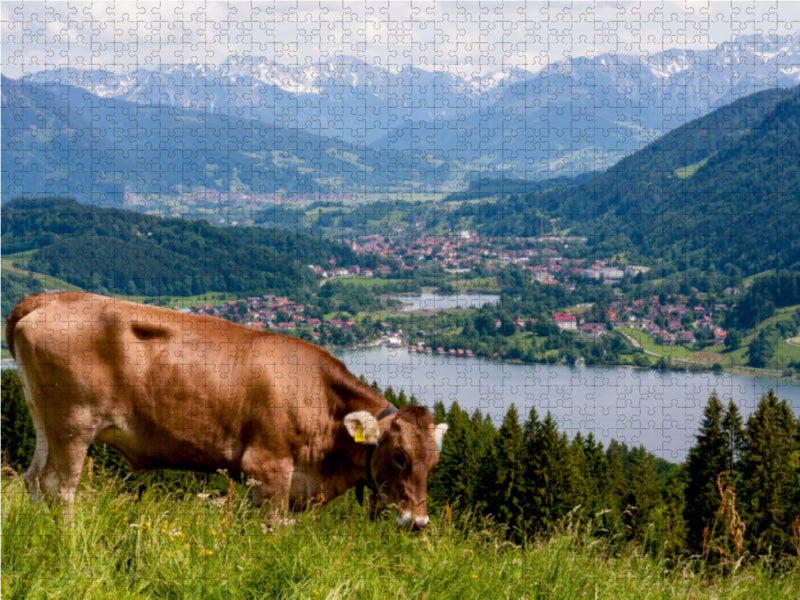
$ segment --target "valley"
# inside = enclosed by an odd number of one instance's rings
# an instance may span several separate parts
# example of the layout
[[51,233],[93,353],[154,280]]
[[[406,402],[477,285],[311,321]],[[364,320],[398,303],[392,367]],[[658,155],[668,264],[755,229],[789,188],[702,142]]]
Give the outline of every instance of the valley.
[[[310,72],[270,63],[263,57],[233,57],[220,69],[175,65],[123,75],[108,72],[57,68],[3,81],[3,159],[10,167],[3,178],[3,315],[21,295],[47,289],[82,289],[222,316],[258,327],[286,332],[337,348],[401,337],[407,345],[508,361],[692,369],[760,369],[790,378],[800,374],[798,348],[786,342],[797,335],[800,268],[800,95],[794,71],[774,65],[774,52],[790,57],[797,49],[792,38],[758,38],[727,41],[705,59],[673,49],[656,57],[602,56],[593,63],[571,58],[537,73],[515,71],[470,82],[446,73],[404,68],[392,73],[345,56]],[[713,80],[715,60],[748,69],[746,83],[706,98],[705,110],[688,96],[679,116],[666,93],[657,109],[638,101],[672,87]],[[455,310],[403,312],[397,296],[425,291],[443,294],[496,293],[497,304]],[[568,99],[573,110],[589,101],[588,75],[607,100],[631,99],[613,114],[585,105],[582,113],[594,115],[577,128],[560,120]],[[558,144],[578,155],[580,141],[595,144],[577,163],[566,159]],[[564,168],[543,167],[539,150]]]
[[[631,264],[623,254],[599,258],[586,237],[572,236],[493,237],[460,230],[436,236],[420,210],[436,215],[442,204],[416,204],[416,219],[384,219],[386,234],[356,235],[353,228],[335,242],[324,242],[310,233],[288,236],[279,229],[212,226],[203,221],[160,218],[117,209],[100,209],[61,199],[14,201],[4,206],[3,237],[3,316],[22,295],[48,289],[83,289],[230,319],[253,327],[283,332],[330,347],[354,347],[397,339],[404,345],[444,354],[459,352],[485,358],[524,363],[610,365],[683,369],[739,370],[756,367],[767,376],[797,377],[800,349],[786,342],[800,329],[800,298],[797,291],[799,274],[791,270],[762,274],[757,295],[784,294],[772,300],[775,310],[752,324],[739,316],[754,291],[751,281],[738,277],[688,279],[685,272],[671,274],[640,264]],[[426,290],[454,294],[494,293],[499,301],[470,308],[402,311],[401,297]],[[138,257],[158,258],[147,268]],[[777,293],[768,284],[780,273]]]

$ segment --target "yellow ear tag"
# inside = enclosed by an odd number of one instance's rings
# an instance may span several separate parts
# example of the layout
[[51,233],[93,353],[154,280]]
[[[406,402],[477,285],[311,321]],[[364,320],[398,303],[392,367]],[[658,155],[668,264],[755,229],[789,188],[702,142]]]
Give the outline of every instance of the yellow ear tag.
[[358,443],[362,443],[366,441],[366,438],[364,437],[362,425],[357,423],[354,436],[354,440]]

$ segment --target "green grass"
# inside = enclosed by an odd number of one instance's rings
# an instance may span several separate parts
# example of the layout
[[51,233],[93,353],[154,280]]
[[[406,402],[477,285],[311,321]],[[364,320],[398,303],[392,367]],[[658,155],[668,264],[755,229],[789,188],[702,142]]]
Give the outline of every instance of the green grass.
[[626,333],[640,343],[643,349],[659,355],[671,358],[682,359],[688,360],[694,352],[680,345],[668,346],[657,344],[651,335],[639,329],[631,327],[621,326],[616,328],[618,331]]
[[[794,305],[777,309],[773,315],[761,323],[747,335],[743,339],[739,348],[726,354],[729,360],[735,364],[746,364],[747,359],[748,347],[755,337],[765,328],[770,327],[782,321],[791,319],[793,315],[800,307],[800,305]],[[776,347],[775,360],[777,364],[784,365],[789,362],[800,360],[800,348],[786,343],[786,340],[781,340]]]
[[459,291],[461,293],[500,293],[501,289],[499,285],[496,277],[477,277],[472,279],[458,278],[453,284]]
[[778,343],[774,357],[775,365],[781,368],[785,367],[788,363],[800,361],[800,347],[785,343],[787,342],[783,340]]
[[8,272],[27,277],[32,277],[40,282],[45,289],[54,289],[70,291],[82,289],[62,279],[39,273],[28,270],[28,265],[33,254],[32,251],[5,256],[2,257],[2,270]]
[[230,300],[238,300],[246,296],[243,294],[232,294],[224,292],[205,292],[207,293],[189,296],[164,296],[154,297],[134,295],[130,296],[115,296],[122,299],[134,302],[150,304],[167,307],[191,307],[204,304],[219,305],[223,304]]
[[118,479],[97,476],[83,483],[72,521],[65,526],[58,511],[45,504],[29,502],[20,477],[5,475],[2,490],[2,585],[4,598],[459,598],[564,598],[664,599],[669,598],[794,598],[800,593],[800,566],[779,574],[755,559],[727,577],[709,569],[700,572],[690,560],[669,568],[667,562],[644,555],[636,545],[616,553],[605,543],[566,526],[562,533],[521,546],[505,541],[497,527],[472,519],[447,519],[438,513],[425,533],[408,533],[387,521],[371,523],[350,494],[330,505],[298,516],[296,524],[269,529],[264,514],[252,506],[242,485],[233,486],[234,495],[225,500],[225,485],[210,490],[212,498],[199,498],[199,484],[150,486],[139,497]]
[[14,268],[26,270],[28,267],[30,260],[35,252],[35,250],[28,250],[30,251],[20,252],[13,254],[4,255],[2,258],[2,264],[3,268]]
[[682,168],[677,169],[674,173],[677,178],[681,179],[687,179],[693,175],[708,162],[709,158],[708,157],[700,161]]
[[395,284],[397,280],[392,280],[382,279],[378,277],[343,276],[321,281],[322,285],[323,284],[333,281],[349,284],[357,285],[366,288],[378,291],[382,288]]

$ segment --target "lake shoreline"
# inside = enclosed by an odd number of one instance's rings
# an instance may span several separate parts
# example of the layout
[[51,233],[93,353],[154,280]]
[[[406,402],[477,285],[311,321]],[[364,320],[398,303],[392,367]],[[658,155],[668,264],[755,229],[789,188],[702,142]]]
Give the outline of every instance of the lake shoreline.
[[723,402],[734,399],[745,419],[755,409],[762,394],[773,388],[779,398],[786,398],[794,412],[800,415],[800,384],[768,376],[706,371],[669,371],[631,366],[536,364],[504,361],[483,357],[467,357],[409,352],[406,347],[393,348],[380,347],[336,351],[336,355],[356,375],[385,389],[390,386],[398,393],[401,389],[430,408],[440,401],[447,410],[455,402],[470,414],[476,409],[499,425],[511,404],[515,405],[524,419],[534,407],[541,419],[550,412],[565,432],[591,433],[606,445],[613,439],[635,446],[644,445],[648,451],[671,462],[681,463],[695,440],[708,399],[715,392]]

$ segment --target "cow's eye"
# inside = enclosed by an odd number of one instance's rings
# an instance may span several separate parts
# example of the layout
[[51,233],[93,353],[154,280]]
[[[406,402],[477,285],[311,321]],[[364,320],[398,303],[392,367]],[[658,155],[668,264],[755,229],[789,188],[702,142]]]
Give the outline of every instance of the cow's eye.
[[404,453],[395,453],[393,456],[393,461],[396,467],[401,470],[405,469],[407,465],[407,459]]

